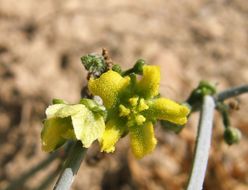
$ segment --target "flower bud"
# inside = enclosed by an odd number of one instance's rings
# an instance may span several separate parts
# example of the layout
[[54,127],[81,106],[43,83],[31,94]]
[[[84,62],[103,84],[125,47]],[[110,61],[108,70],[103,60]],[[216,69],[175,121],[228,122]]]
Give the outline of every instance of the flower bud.
[[134,70],[136,74],[143,74],[143,66],[145,65],[145,61],[142,59],[138,59],[135,64],[133,68],[133,70]]
[[121,69],[120,65],[116,64],[112,66],[112,70],[120,74],[122,73],[122,69]]
[[53,99],[52,102],[52,104],[66,104],[67,102],[61,99]]
[[85,69],[91,73],[92,73],[97,76],[99,76],[105,71],[107,66],[106,65],[105,60],[104,62],[104,57],[100,55],[94,54],[91,54],[81,57],[81,61],[85,68]]
[[241,138],[241,133],[237,128],[229,127],[225,129],[224,134],[224,138],[225,142],[229,145],[235,144],[239,142]]

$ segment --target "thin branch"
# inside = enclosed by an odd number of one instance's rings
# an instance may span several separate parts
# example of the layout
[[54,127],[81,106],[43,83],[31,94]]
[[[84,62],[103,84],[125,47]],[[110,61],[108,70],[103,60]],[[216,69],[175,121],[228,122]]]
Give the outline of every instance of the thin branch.
[[237,96],[244,93],[248,93],[248,85],[243,85],[241,86],[236,87],[232,88],[231,88],[222,92],[218,94],[217,93],[216,100],[219,101],[224,101],[224,100],[232,97]]
[[215,106],[214,99],[210,96],[205,96],[204,99],[203,105],[201,111],[200,119],[198,129],[198,134],[197,136],[193,163],[191,173],[187,187],[187,190],[201,190],[203,186],[204,179],[208,161],[209,151],[211,142],[211,138],[213,123],[213,118]]
[[74,177],[77,173],[78,169],[79,169],[82,161],[85,155],[86,149],[82,147],[82,145],[80,141],[77,141],[72,148],[70,153],[69,154],[59,178],[56,183],[54,190],[69,190],[72,184]]

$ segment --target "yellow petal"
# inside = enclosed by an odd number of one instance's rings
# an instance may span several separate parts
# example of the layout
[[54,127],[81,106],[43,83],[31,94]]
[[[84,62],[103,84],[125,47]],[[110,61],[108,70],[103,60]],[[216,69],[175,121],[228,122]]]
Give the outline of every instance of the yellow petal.
[[167,120],[173,123],[179,124],[180,125],[184,125],[187,121],[187,115],[188,115],[190,111],[188,107],[183,105],[181,105],[169,99],[163,98],[160,98],[149,101],[148,100],[149,109],[145,111],[144,115],[145,114],[148,117],[163,120]]
[[157,141],[155,137],[154,136],[154,131],[153,126],[151,122],[148,122],[148,123],[138,126],[133,126],[129,127],[129,132],[130,134],[132,151],[136,158],[140,158],[139,159],[152,152],[156,145]]
[[144,99],[142,98],[141,97],[138,107],[138,111],[143,111],[148,109],[149,107],[146,103]]
[[56,149],[65,143],[66,139],[66,138],[62,136],[67,133],[67,131],[72,129],[71,119],[69,118],[51,118],[46,120],[45,119],[44,126],[42,129],[41,135],[42,145],[42,149],[47,152],[50,152]]
[[73,105],[65,104],[53,104],[55,105],[50,105],[46,110],[46,112],[47,118],[51,118],[56,117],[63,118],[71,116],[76,114],[82,110],[86,109],[86,107],[84,105],[80,104]]
[[131,106],[135,107],[138,103],[139,97],[133,97],[128,100],[131,105]]
[[96,79],[90,79],[88,86],[90,91],[93,95],[97,95],[101,97],[105,106],[109,109],[110,108],[115,105],[118,100],[119,93],[120,93],[122,89],[123,89],[129,84],[130,78],[128,77],[123,78],[120,74],[111,70],[101,75],[100,78]]
[[124,126],[121,123],[114,120],[111,120],[106,123],[106,127],[102,137],[100,140],[101,150],[102,151],[109,153],[114,151],[115,149],[115,145],[117,142],[121,137],[125,130]]
[[71,128],[72,129],[69,129],[64,133],[60,135],[65,139],[73,140],[77,140],[73,129]]
[[52,105],[51,105],[47,108],[45,112],[48,119],[49,118],[56,117],[56,113],[61,109],[69,105],[65,104],[54,104]]
[[92,143],[96,140],[102,137],[103,133],[104,133],[105,125],[103,117],[99,115],[95,114],[86,108],[84,109],[86,110],[81,110],[80,112],[76,114],[71,116],[71,118],[75,135],[78,140],[80,140],[85,148],[89,148]]
[[160,68],[157,66],[149,66],[147,65],[143,67],[143,76],[141,80],[139,81],[137,85],[138,89],[138,93],[145,97],[146,98],[150,98],[155,96],[158,95],[159,91],[160,79]]
[[143,115],[139,114],[135,116],[135,120],[137,125],[142,125],[146,120],[146,119]]
[[120,117],[124,116],[128,116],[130,113],[130,109],[126,108],[125,106],[121,104],[120,106],[119,104],[119,115]]

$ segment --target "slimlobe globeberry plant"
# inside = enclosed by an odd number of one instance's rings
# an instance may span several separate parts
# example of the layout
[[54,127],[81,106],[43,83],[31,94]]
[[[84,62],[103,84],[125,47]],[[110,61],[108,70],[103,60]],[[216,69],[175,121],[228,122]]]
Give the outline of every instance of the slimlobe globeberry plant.
[[88,84],[83,91],[83,98],[76,104],[70,104],[63,100],[55,99],[52,104],[46,110],[46,117],[41,134],[42,144],[42,149],[47,152],[51,152],[66,144],[67,150],[70,149],[61,174],[54,188],[57,190],[69,189],[83,159],[85,154],[85,150],[91,146],[94,141],[98,141],[102,152],[110,153],[114,152],[119,139],[129,135],[131,148],[134,155],[138,160],[149,154],[155,149],[157,142],[154,132],[154,124],[158,121],[166,128],[180,133],[186,123],[190,113],[200,110],[201,114],[199,125],[193,164],[187,187],[188,190],[195,190],[202,189],[208,158],[211,140],[213,114],[215,109],[221,113],[225,130],[222,136],[228,145],[238,143],[241,137],[241,133],[235,128],[230,126],[230,121],[228,112],[230,108],[224,102],[225,99],[244,93],[248,91],[248,86],[246,85],[234,88],[217,94],[216,87],[205,81],[201,81],[196,89],[194,89],[187,100],[181,104],[160,96],[159,92],[160,76],[160,67],[146,64],[144,60],[140,59],[135,63],[133,67],[123,72],[121,66],[114,63],[109,57],[107,52],[104,48],[102,55],[92,54],[84,56],[80,59],[88,73]]
[[226,99],[248,92],[248,84],[217,93],[217,88],[206,81],[201,81],[197,87],[193,89],[187,100],[182,103],[177,103],[169,99],[160,96],[159,92],[160,74],[160,68],[157,66],[150,65],[141,59],[137,60],[133,67],[123,72],[121,66],[113,62],[104,48],[102,55],[94,54],[90,54],[82,57],[81,60],[85,68],[88,72],[88,84],[82,91],[82,98],[76,104],[72,104],[60,99],[54,99],[52,104],[46,110],[46,118],[43,122],[44,125],[41,132],[42,149],[47,152],[53,152],[44,160],[12,182],[5,190],[19,189],[24,183],[36,173],[46,167],[55,160],[59,159],[59,165],[48,177],[44,179],[36,189],[38,190],[47,189],[49,185],[60,172],[60,175],[54,188],[56,190],[68,190],[70,187],[84,157],[87,149],[90,148],[94,141],[98,141],[100,146],[100,151],[108,153],[113,153],[120,138],[129,136],[131,148],[134,155],[138,160],[149,154],[155,149],[157,142],[154,132],[154,125],[158,122],[165,128],[178,133],[182,130],[192,112],[200,111],[200,117],[193,162],[186,189],[189,190],[198,190],[202,189],[207,165],[212,133],[214,110],[218,111],[222,115],[224,129],[223,132],[223,138],[228,145],[238,143],[241,137],[240,131],[232,125],[229,116],[229,110],[234,107],[225,103]]

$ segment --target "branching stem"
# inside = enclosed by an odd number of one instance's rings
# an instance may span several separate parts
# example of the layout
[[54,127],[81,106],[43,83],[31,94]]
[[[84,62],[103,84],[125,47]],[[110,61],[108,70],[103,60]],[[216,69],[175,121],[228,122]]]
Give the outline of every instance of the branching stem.
[[211,137],[213,124],[213,119],[215,107],[214,99],[210,96],[205,96],[204,98],[203,105],[201,111],[200,119],[198,129],[198,134],[197,136],[193,162],[192,169],[187,188],[187,190],[201,190],[203,185],[206,170],[208,161],[208,158],[211,141]]
[[231,88],[222,92],[218,94],[217,93],[216,100],[217,101],[224,101],[226,99],[234,97],[248,92],[248,85],[243,85],[241,86],[236,87],[232,88]]

